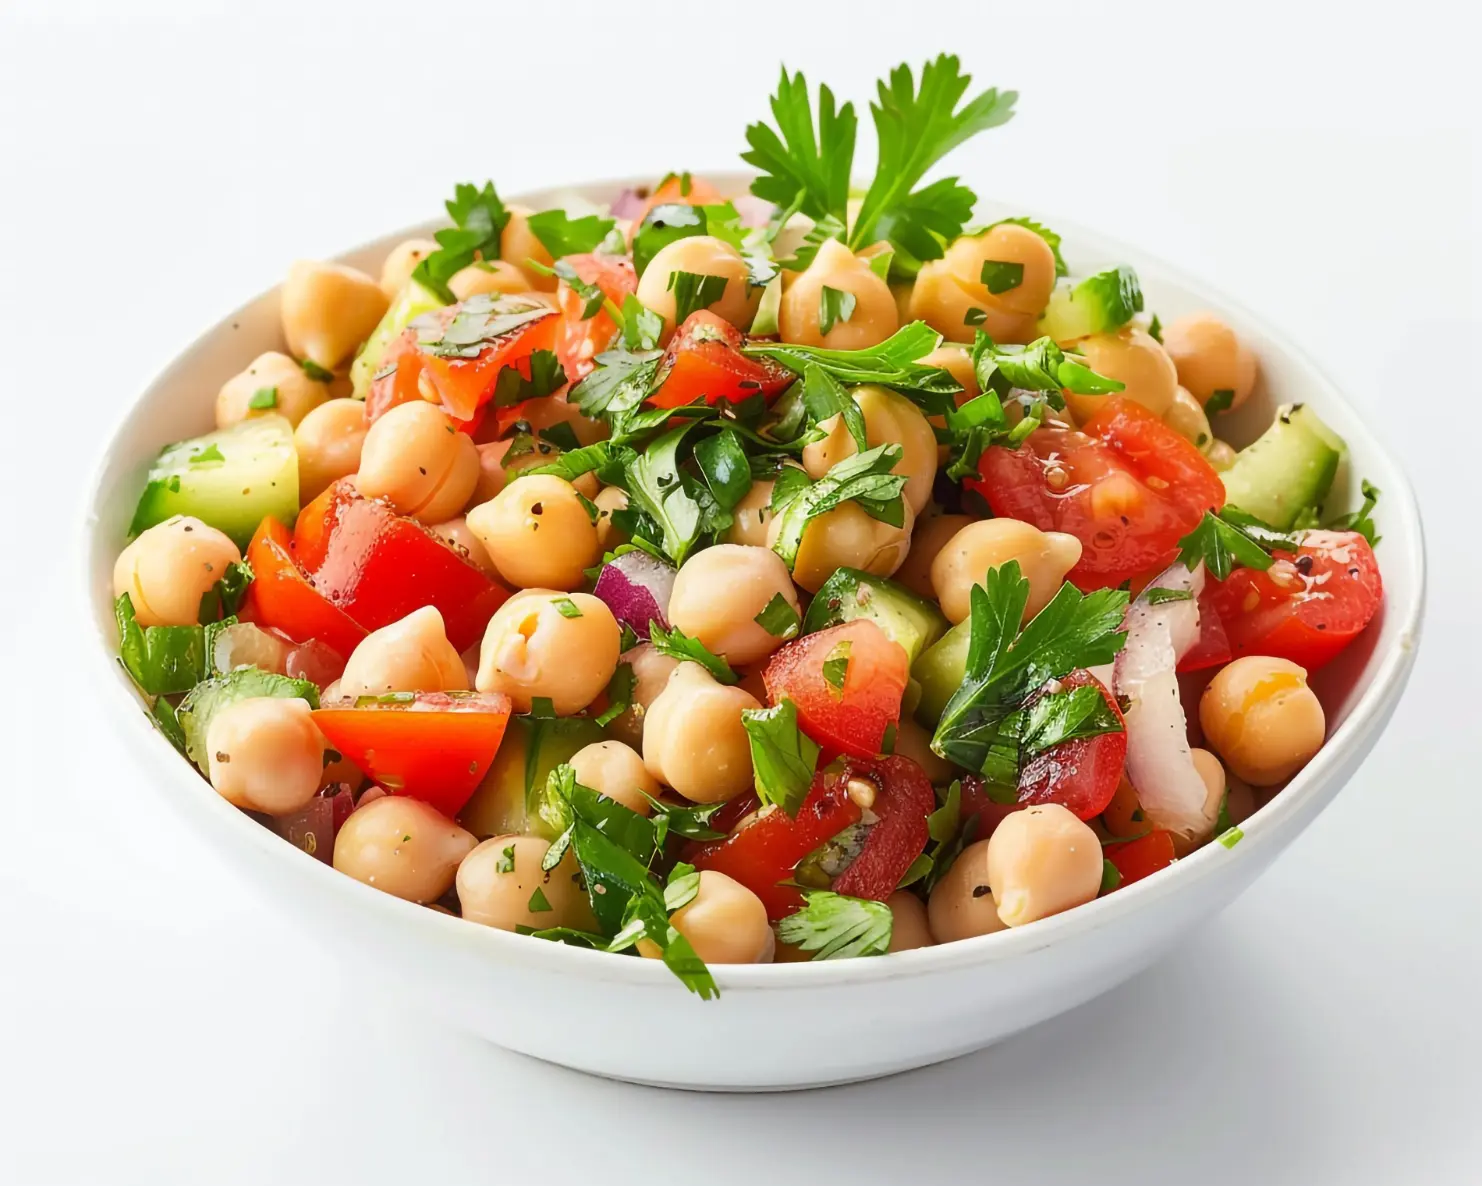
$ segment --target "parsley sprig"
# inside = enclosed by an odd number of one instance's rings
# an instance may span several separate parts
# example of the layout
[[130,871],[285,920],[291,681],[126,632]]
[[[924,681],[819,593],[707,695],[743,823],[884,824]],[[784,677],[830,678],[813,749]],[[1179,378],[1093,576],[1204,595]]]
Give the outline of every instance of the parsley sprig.
[[885,903],[841,895],[828,891],[803,891],[806,906],[778,923],[777,934],[781,941],[811,953],[814,960],[880,955],[888,951],[893,927],[893,914]]
[[454,227],[436,231],[434,237],[440,248],[419,262],[412,277],[436,293],[446,302],[453,303],[454,296],[447,284],[451,277],[478,259],[498,259],[500,254],[500,236],[511,215],[498,196],[492,181],[487,181],[481,189],[468,182],[456,185],[454,196],[444,204]]
[[819,86],[816,124],[808,85],[801,71],[790,77],[784,65],[776,92],[769,102],[778,129],[761,122],[748,126],[745,135],[750,148],[741,158],[763,174],[751,184],[752,193],[781,207],[793,206],[815,220],[834,219],[843,231],[858,122],[852,102],[836,107],[834,95],[827,85]]

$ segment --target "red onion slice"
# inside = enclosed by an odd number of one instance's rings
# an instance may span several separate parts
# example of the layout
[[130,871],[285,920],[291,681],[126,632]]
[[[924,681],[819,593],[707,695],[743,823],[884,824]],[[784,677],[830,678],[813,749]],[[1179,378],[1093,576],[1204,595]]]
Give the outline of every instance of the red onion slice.
[[619,622],[627,624],[641,640],[649,639],[649,621],[657,621],[663,628],[668,629],[666,613],[676,575],[676,569],[644,552],[636,549],[613,559],[602,568],[594,589],[594,595],[608,605]]
[[270,825],[275,832],[291,843],[326,863],[332,863],[334,843],[338,830],[355,806],[354,796],[348,784],[340,783],[320,791],[305,808],[290,815],[273,818]]
[[[1127,735],[1126,774],[1137,791],[1140,805],[1156,825],[1190,838],[1207,833],[1213,821],[1206,816],[1206,786],[1192,760],[1176,674],[1177,661],[1199,640],[1199,593],[1205,580],[1202,565],[1191,571],[1177,563],[1156,578],[1130,606],[1124,621],[1127,643],[1115,662],[1115,692],[1131,701],[1124,718]],[[1188,592],[1188,599],[1151,602],[1148,595],[1154,589]]]
[[644,207],[644,198],[640,197],[636,190],[628,188],[620,192],[610,205],[610,213],[612,217],[630,221],[635,218]]

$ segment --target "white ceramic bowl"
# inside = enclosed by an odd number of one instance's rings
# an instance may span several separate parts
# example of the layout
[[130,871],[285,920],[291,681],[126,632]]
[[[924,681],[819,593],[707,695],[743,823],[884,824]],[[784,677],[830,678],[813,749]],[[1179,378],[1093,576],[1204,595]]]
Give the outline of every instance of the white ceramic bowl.
[[[1124,262],[1137,268],[1149,304],[1164,320],[1202,307],[1218,311],[1245,336],[1261,357],[1264,391],[1221,429],[1245,444],[1269,421],[1272,402],[1309,401],[1349,443],[1349,461],[1330,506],[1341,509],[1362,475],[1382,488],[1384,610],[1366,634],[1315,680],[1327,708],[1331,736],[1310,766],[1243,825],[1244,839],[1232,850],[1212,844],[1153,877],[1065,914],[992,936],[867,960],[715,968],[721,999],[705,1003],[685,991],[660,963],[591,952],[477,926],[391,897],[354,881],[280,839],[217,796],[154,729],[116,655],[110,575],[150,460],[161,445],[212,428],[214,395],[221,383],[262,351],[282,347],[276,290],[253,300],[200,337],[138,399],[114,431],[91,487],[84,533],[85,588],[96,637],[93,677],[109,716],[131,744],[145,777],[174,803],[202,842],[248,874],[274,909],[340,951],[373,985],[403,986],[470,1032],[523,1053],[605,1076],[692,1089],[790,1089],[876,1077],[965,1054],[1077,1006],[1140,971],[1244,890],[1309,823],[1360,765],[1391,716],[1412,667],[1423,606],[1423,532],[1409,483],[1385,449],[1313,363],[1260,322],[1143,253],[1055,221],[1077,274]],[[578,196],[608,201],[624,182],[521,195],[519,200],[536,209]],[[375,273],[388,248],[424,226],[384,238],[343,257]],[[744,193],[747,177],[716,177],[723,192]]]

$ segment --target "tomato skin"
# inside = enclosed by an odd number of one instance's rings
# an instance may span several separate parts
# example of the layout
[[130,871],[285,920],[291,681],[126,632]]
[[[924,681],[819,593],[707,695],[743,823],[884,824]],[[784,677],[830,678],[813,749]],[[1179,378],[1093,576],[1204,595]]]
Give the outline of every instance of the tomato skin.
[[[787,697],[797,706],[800,728],[822,747],[824,763],[839,753],[870,759],[881,753],[887,726],[900,720],[901,705],[908,678],[908,658],[904,648],[889,638],[872,620],[859,618],[786,643],[772,656],[762,675],[772,705]],[[848,661],[842,688],[835,688],[825,679],[824,664],[836,647],[849,643]]]
[[414,693],[410,703],[355,707],[347,704],[317,709],[312,716],[329,743],[389,793],[424,801],[452,819],[476,790],[500,746],[511,712],[511,701],[502,694],[474,693],[451,696],[445,693]]
[[315,589],[299,566],[292,551],[292,538],[288,528],[275,518],[268,517],[263,520],[249,545],[247,559],[253,569],[254,577],[247,594],[243,617],[267,628],[273,628],[298,643],[316,640],[334,651],[341,660],[348,657],[367,633],[365,629]]
[[873,825],[858,856],[833,881],[832,890],[842,895],[884,901],[896,888],[909,867],[924,850],[929,839],[927,818],[937,805],[931,783],[918,764],[908,758],[893,755],[870,762],[849,760],[839,779],[847,783],[850,777],[867,777],[877,784],[878,792],[871,810],[880,820]]
[[1078,431],[1053,421],[1035,430],[1016,450],[996,445],[985,451],[979,463],[979,477],[963,483],[983,495],[996,515],[1021,519],[1042,529],[1071,533],[1081,541],[1084,553],[1068,578],[1082,589],[1108,587],[1167,566],[1176,557],[1178,540],[1193,530],[1207,510],[1217,510],[1225,501],[1223,482],[1198,449],[1141,405],[1115,395]]
[[759,394],[769,402],[798,378],[790,370],[769,359],[752,359],[740,352],[746,341],[745,334],[709,310],[698,310],[686,319],[670,344],[661,370],[662,384],[646,402],[662,409],[682,406],[703,398],[710,405],[726,400],[736,404]]
[[1178,663],[1178,672],[1195,671],[1226,664],[1233,656],[1230,641],[1214,597],[1217,582],[1207,578],[1198,598],[1200,618],[1200,634],[1195,644]]
[[435,606],[443,617],[449,642],[460,652],[478,640],[494,612],[511,595],[508,589],[496,582],[416,521],[398,515],[383,502],[362,497],[347,478],[336,482],[300,512],[294,535],[296,553],[320,594],[368,631],[391,624],[424,605]]
[[1310,531],[1301,536],[1298,552],[1274,551],[1271,570],[1236,569],[1224,582],[1211,581],[1210,601],[1219,615],[1234,655],[1259,654],[1287,659],[1311,671],[1331,661],[1369,624],[1383,600],[1382,579],[1374,553],[1365,536],[1355,532]]
[[861,819],[861,808],[847,795],[845,779],[827,779],[820,771],[794,819],[777,809],[754,820],[723,840],[708,842],[698,847],[688,859],[698,868],[723,872],[756,893],[766,907],[770,921],[776,921],[800,909],[804,901],[797,887],[779,884],[791,878],[798,863],[823,844]]
[[[617,326],[607,312],[599,309],[590,319],[581,317],[585,302],[563,279],[557,286],[557,300],[562,317],[555,339],[555,351],[569,382],[575,383],[595,367],[594,357],[609,346],[618,333]],[[583,283],[596,284],[614,305],[621,308],[627,295],[636,293],[637,279],[632,261],[626,257],[597,253],[589,253],[564,257]]]
[[1172,834],[1166,830],[1156,829],[1134,840],[1103,845],[1104,857],[1116,867],[1121,876],[1119,888],[1140,880],[1171,865],[1176,858]]
[[[1033,758],[1021,769],[1018,787],[1018,805],[1023,806],[1058,802],[1085,821],[1100,814],[1113,799],[1122,776],[1127,748],[1127,736],[1124,730],[1064,742]],[[1120,723],[1123,717],[1114,697],[1097,679],[1084,670],[1076,670],[1059,682],[1066,689],[1087,686],[1095,686]]]

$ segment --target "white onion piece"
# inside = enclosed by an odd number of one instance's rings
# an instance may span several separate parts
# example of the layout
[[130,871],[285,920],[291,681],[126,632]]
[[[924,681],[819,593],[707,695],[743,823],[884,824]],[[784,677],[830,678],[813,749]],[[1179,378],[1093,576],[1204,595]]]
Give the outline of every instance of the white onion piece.
[[[1115,692],[1131,702],[1124,715],[1127,739],[1126,773],[1137,793],[1140,806],[1156,825],[1190,838],[1207,833],[1212,822],[1205,813],[1207,789],[1192,760],[1176,674],[1177,663],[1200,638],[1198,597],[1205,576],[1201,565],[1193,572],[1176,563],[1153,581],[1129,607],[1124,623],[1128,639],[1114,666]],[[1190,592],[1190,599],[1150,603],[1147,592],[1157,588]]]
[[238,623],[221,629],[216,635],[211,660],[217,671],[228,672],[242,666],[253,666],[265,671],[286,674],[288,660],[293,644],[263,630],[251,623]]

